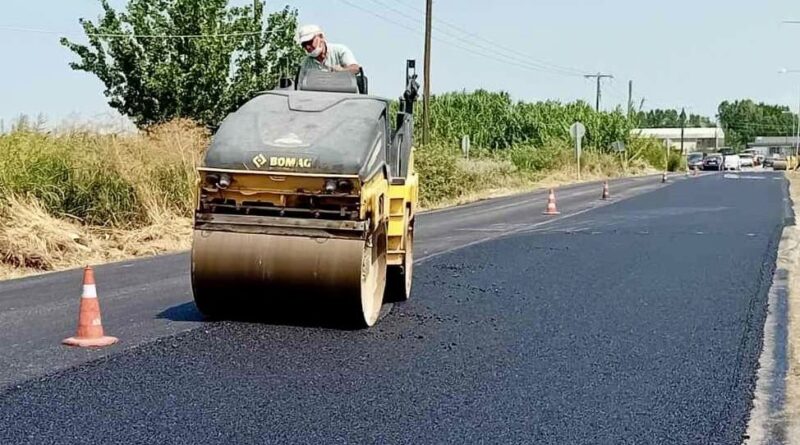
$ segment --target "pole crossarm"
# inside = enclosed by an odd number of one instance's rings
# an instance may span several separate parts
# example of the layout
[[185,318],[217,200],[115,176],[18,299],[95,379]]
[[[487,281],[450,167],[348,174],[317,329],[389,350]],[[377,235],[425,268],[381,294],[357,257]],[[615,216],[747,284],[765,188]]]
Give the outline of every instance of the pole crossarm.
[[583,76],[588,79],[595,78],[597,83],[596,104],[596,111],[600,112],[601,90],[601,79],[608,78],[612,79],[615,77],[610,74],[599,73],[595,74],[588,74]]

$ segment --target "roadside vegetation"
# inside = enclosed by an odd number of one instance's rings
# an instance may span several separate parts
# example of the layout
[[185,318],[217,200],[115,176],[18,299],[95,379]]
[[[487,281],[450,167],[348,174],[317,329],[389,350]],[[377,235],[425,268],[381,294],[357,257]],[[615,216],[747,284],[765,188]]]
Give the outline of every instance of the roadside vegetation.
[[0,137],[0,273],[0,278],[54,270],[80,265],[161,253],[188,247],[189,221],[192,212],[195,168],[207,144],[208,133],[188,121],[179,120],[153,128],[148,135],[104,135],[87,132],[73,132],[65,134],[49,134],[33,128],[22,127]]
[[[205,127],[185,119],[177,119],[134,134],[101,134],[90,131],[48,132],[31,125],[19,125],[11,132],[0,136],[0,238],[0,276],[9,277],[189,248],[190,223],[194,202],[195,170],[212,135]],[[417,168],[421,176],[421,205],[428,209],[505,194],[575,182],[577,176],[574,149],[567,133],[570,123],[579,119],[587,123],[587,144],[582,154],[582,180],[604,179],[657,171],[665,167],[664,148],[654,141],[626,138],[630,127],[620,113],[595,113],[587,104],[514,104],[504,93],[455,93],[433,100],[433,143],[416,150]],[[607,145],[618,138],[628,142],[627,154],[613,152]],[[473,145],[468,158],[460,152],[461,136],[469,135]],[[677,155],[671,167],[681,167]]]
[[[18,275],[188,248],[196,170],[213,130],[224,116],[261,90],[273,88],[281,77],[290,74],[303,54],[294,40],[298,11],[287,7],[267,15],[264,0],[233,7],[224,1],[194,0],[163,0],[157,9],[148,0],[131,0],[123,10],[116,10],[107,2],[100,2],[104,13],[96,19],[79,19],[86,36],[81,40],[60,39],[65,51],[72,54],[71,68],[95,76],[104,86],[109,105],[134,122],[140,131],[136,135],[102,134],[90,131],[47,132],[31,125],[17,125],[12,132],[0,135],[0,276]],[[513,101],[507,93],[480,91],[447,93],[431,99],[431,143],[415,152],[421,179],[421,206],[430,208],[575,181],[578,174],[569,126],[578,120],[587,127],[580,175],[583,180],[602,179],[662,170],[682,170],[680,155],[666,159],[664,147],[653,141],[630,138],[636,122],[620,110],[597,112],[587,102],[561,103],[553,101],[530,103]],[[136,38],[140,35],[200,36],[176,39]],[[460,152],[460,143],[466,135],[472,145],[468,156]],[[625,142],[627,149],[624,154],[611,149],[613,142]],[[416,124],[418,142],[422,124]]]

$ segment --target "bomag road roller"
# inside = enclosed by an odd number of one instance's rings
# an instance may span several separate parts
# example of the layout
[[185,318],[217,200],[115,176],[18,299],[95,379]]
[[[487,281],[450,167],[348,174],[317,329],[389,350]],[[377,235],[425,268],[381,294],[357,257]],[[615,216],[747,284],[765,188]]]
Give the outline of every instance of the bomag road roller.
[[[362,73],[312,71],[298,76],[274,89],[260,93],[224,119],[216,132],[200,166],[191,254],[191,278],[195,304],[203,314],[213,319],[255,303],[260,309],[274,299],[326,302],[325,316],[336,314],[337,321],[363,328],[376,324],[384,301],[403,301],[409,298],[412,281],[414,224],[418,195],[418,179],[413,162],[413,113],[419,87],[413,59],[406,65],[406,87],[395,116],[390,116],[390,101],[367,94],[367,78]],[[314,304],[300,305],[313,311]]]

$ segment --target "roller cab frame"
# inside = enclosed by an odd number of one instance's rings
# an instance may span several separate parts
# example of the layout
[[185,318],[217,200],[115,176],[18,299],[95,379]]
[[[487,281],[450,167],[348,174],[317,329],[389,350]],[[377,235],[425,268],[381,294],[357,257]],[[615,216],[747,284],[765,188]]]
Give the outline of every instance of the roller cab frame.
[[215,135],[198,173],[192,257],[192,287],[196,304],[202,313],[214,318],[252,302],[265,303],[274,298],[311,298],[334,302],[343,317],[364,328],[375,324],[384,301],[404,301],[410,296],[413,265],[413,231],[419,181],[413,165],[413,109],[418,87],[413,61],[407,61],[406,88],[393,123],[388,100],[366,94],[366,77],[343,73],[311,72],[282,88],[261,93],[226,118]]

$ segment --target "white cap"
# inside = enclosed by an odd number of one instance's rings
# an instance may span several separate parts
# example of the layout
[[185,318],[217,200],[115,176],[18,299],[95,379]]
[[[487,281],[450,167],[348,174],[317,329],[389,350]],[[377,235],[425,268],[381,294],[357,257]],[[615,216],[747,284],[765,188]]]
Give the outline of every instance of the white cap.
[[315,36],[319,34],[323,34],[322,30],[318,25],[309,24],[299,27],[296,33],[296,39],[298,44],[312,40]]

